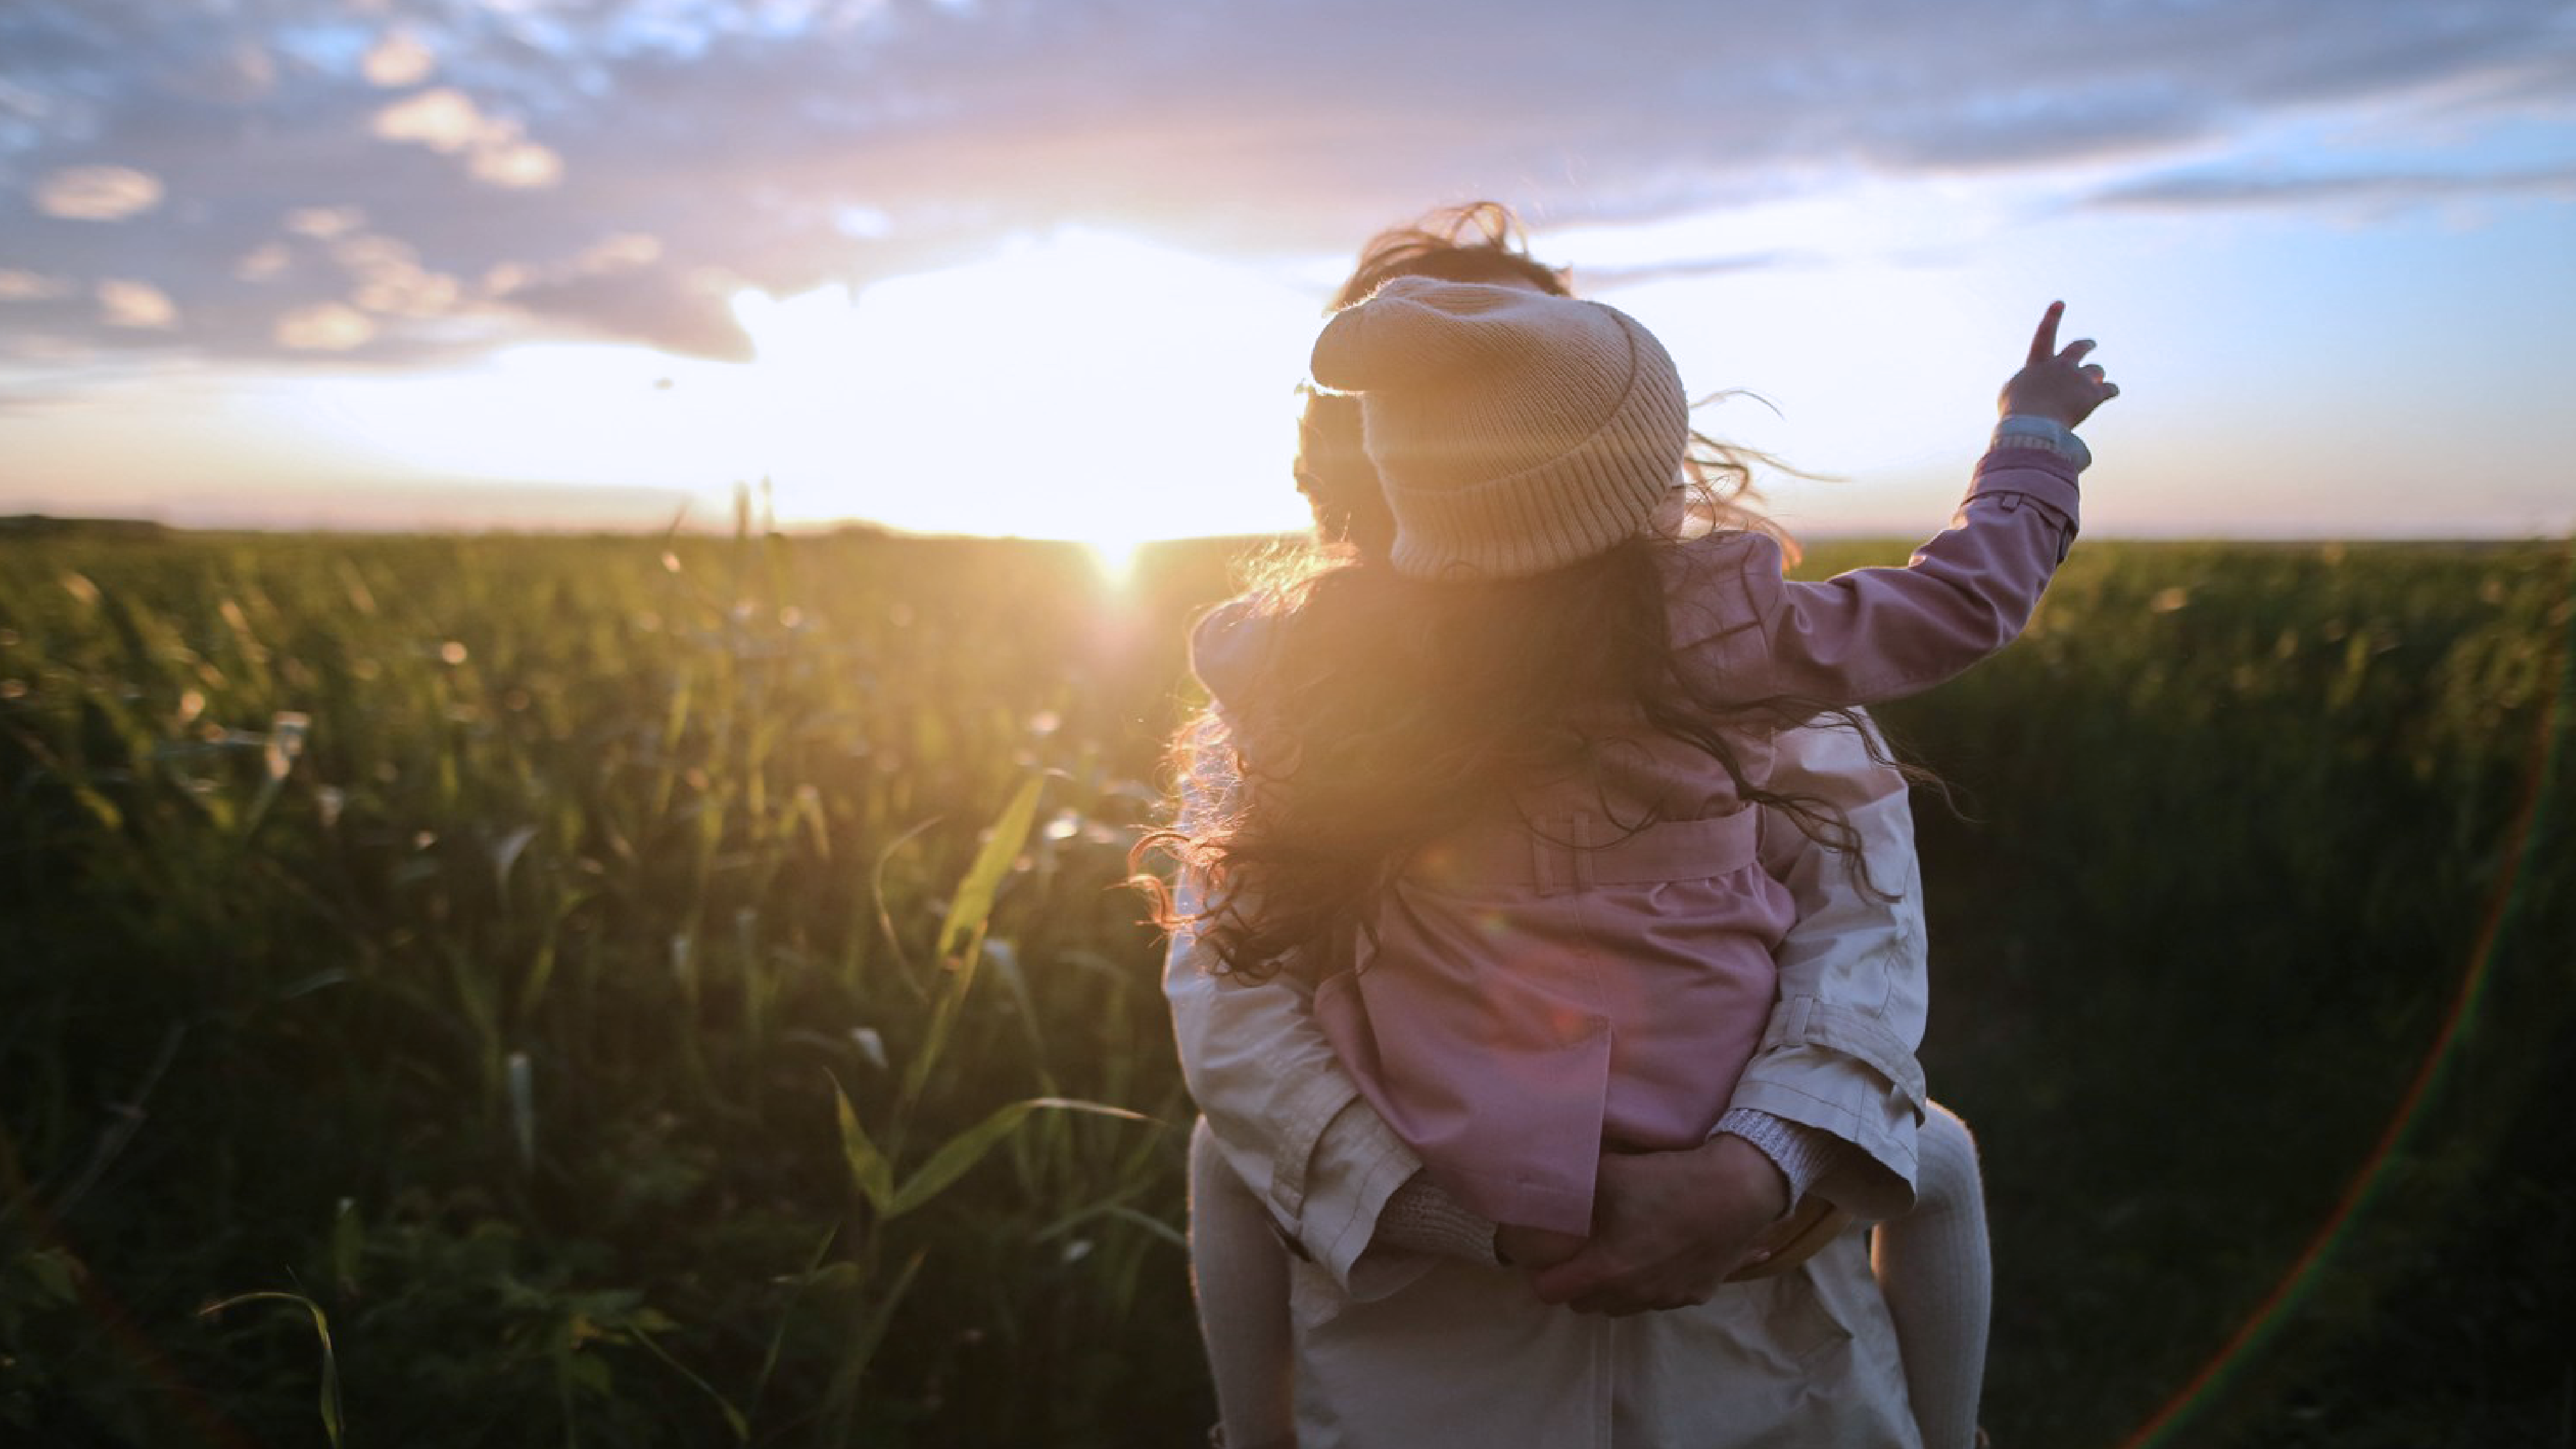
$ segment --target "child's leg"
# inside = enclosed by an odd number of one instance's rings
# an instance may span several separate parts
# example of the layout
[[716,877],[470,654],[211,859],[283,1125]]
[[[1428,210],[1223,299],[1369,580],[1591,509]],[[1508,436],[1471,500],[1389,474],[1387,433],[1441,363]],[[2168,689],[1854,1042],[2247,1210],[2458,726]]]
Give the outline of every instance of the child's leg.
[[1217,1396],[1225,1449],[1290,1449],[1295,1443],[1287,1254],[1272,1232],[1267,1210],[1224,1160],[1204,1117],[1193,1128],[1190,1151],[1189,1235],[1196,1305]]
[[1930,1104],[1918,1138],[1917,1203],[1910,1213],[1875,1227],[1873,1265],[1898,1335],[1914,1413],[1926,1449],[1968,1449],[1974,1443],[1991,1308],[1991,1262],[1975,1145],[1963,1121],[1936,1103]]

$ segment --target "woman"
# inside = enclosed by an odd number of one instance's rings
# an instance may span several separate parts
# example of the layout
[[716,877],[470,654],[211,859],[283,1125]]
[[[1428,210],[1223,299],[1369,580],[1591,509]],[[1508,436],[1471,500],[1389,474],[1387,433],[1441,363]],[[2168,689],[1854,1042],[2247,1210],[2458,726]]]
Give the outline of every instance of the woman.
[[[1783,868],[1801,919],[1780,953],[1782,996],[1760,1055],[1744,1076],[1719,1135],[1692,1151],[1603,1158],[1597,1233],[1581,1254],[1534,1280],[1492,1271],[1489,1243],[1475,1242],[1341,1068],[1314,1022],[1307,987],[1287,972],[1256,985],[1227,982],[1206,971],[1193,936],[1176,938],[1166,977],[1185,1069],[1210,1123],[1194,1150],[1194,1188],[1203,1198],[1248,1185],[1302,1260],[1291,1270],[1299,1399],[1295,1443],[1914,1443],[1888,1312],[1851,1235],[1785,1275],[1715,1291],[1757,1236],[1805,1189],[1872,1217],[1908,1207],[1922,1086],[1911,1055],[1924,1003],[1920,919],[1903,779],[1848,732],[1807,730],[1782,738],[1783,791],[1821,797],[1851,820],[1872,878],[1898,895],[1889,902],[1857,887],[1841,861],[1809,845]],[[1480,205],[1375,239],[1336,306],[1405,274],[1563,290],[1562,277],[1528,258],[1506,212]],[[1299,476],[1324,536],[1381,557],[1392,531],[1359,442],[1355,402],[1321,395],[1310,401]],[[1262,1398],[1263,1374],[1232,1374],[1219,1354],[1219,1391],[1238,1449],[1287,1438],[1285,1404]],[[1203,1303],[1276,1301],[1276,1289],[1202,1284]],[[1704,481],[1743,482],[1731,454],[1701,449]],[[1508,1364],[1507,1383],[1474,1370]],[[1210,1325],[1242,1342],[1244,1324]]]

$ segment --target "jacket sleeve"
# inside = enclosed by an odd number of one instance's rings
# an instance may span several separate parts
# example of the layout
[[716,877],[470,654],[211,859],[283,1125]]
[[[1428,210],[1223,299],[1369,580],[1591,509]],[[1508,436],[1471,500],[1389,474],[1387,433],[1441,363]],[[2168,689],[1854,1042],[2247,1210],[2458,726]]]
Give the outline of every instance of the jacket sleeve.
[[1780,734],[1772,787],[1785,793],[1818,797],[1843,810],[1859,835],[1871,882],[1896,898],[1884,901],[1865,889],[1852,864],[1779,819],[1766,820],[1763,864],[1797,900],[1798,920],[1776,953],[1780,995],[1763,1037],[1730,1102],[1730,1109],[1763,1111],[1854,1144],[1817,1192],[1865,1218],[1891,1218],[1912,1206],[1916,1169],[1915,1135],[1925,1103],[1924,1079],[1915,1058],[1928,1006],[1928,975],[1920,880],[1905,779],[1873,758],[1863,737],[1848,727],[1807,727]]
[[[1211,956],[1193,931],[1176,931],[1167,948],[1163,982],[1185,1080],[1229,1165],[1267,1206],[1285,1241],[1360,1298],[1389,1292],[1428,1265],[1377,1255],[1361,1264],[1386,1201],[1422,1164],[1359,1094],[1313,1017],[1311,988],[1287,971],[1255,983],[1214,975]],[[1183,814],[1215,804],[1198,793],[1225,787],[1202,763],[1184,787]],[[1198,909],[1201,884],[1185,869],[1173,885],[1184,914]]]
[[1674,583],[1677,664],[1694,686],[1714,698],[1747,701],[1782,697],[1825,705],[1869,703],[1913,694],[1954,676],[2003,647],[2020,633],[2075,535],[2078,497],[2075,461],[2020,438],[2004,437],[1985,456],[1950,527],[1923,545],[1903,568],[1860,568],[1817,583],[1786,580],[1776,542],[1755,532],[1715,536],[1703,545],[1676,550],[1673,567],[1693,571]]

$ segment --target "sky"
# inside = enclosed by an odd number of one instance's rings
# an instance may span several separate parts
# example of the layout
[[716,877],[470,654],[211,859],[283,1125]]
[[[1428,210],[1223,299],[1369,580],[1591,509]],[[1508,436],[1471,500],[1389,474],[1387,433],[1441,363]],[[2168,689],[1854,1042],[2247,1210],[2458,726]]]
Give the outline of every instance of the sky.
[[1368,233],[1441,204],[1492,197],[1528,220],[1536,253],[1661,335],[1696,392],[1747,389],[1700,419],[1815,476],[1773,478],[1770,505],[1801,533],[1930,533],[1947,517],[2042,306],[2058,297],[2125,393],[2088,424],[2087,531],[2142,536],[2465,537],[2575,532],[2576,6],[2532,0],[1815,0],[1795,5],[1669,0],[253,0],[0,0],[0,512],[143,516],[191,527],[721,527],[746,484],[781,521],[1133,541],[1297,526],[1287,464],[1298,381],[1326,299]]

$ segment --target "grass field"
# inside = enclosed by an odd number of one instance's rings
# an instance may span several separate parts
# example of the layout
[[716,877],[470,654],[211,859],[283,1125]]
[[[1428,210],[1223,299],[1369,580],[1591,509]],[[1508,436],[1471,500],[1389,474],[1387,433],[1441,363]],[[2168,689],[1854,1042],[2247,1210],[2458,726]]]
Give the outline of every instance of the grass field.
[[[912,540],[100,538],[0,541],[0,1442],[33,1444],[1133,1445],[1197,1443],[1209,1416],[1178,1244],[1185,1102],[1136,900],[1114,887],[1177,710],[1181,621],[1228,586],[1223,549],[1152,549],[1120,591],[1071,546]],[[2576,1051],[2576,785],[2569,781],[2571,562],[2566,546],[2209,546],[2085,543],[2023,643],[1960,682],[1885,713],[1900,742],[1954,783],[1959,808],[1918,800],[1934,939],[1933,1087],[1981,1132],[1997,1243],[1998,1315],[1986,1419],[2006,1448],[2124,1443],[2402,1446],[2576,1444]],[[1811,570],[1902,553],[1835,546]]]

